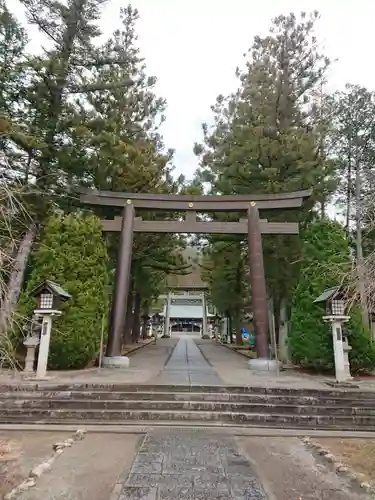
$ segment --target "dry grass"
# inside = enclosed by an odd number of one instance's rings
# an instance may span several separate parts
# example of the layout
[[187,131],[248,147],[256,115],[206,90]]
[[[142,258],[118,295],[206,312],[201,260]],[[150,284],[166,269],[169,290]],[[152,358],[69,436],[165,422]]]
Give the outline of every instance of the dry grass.
[[351,468],[355,473],[363,475],[363,480],[375,484],[375,440],[365,439],[346,439],[320,438],[319,443],[328,450],[343,463]]
[[[30,221],[29,216],[23,204],[24,187],[15,180],[11,183],[0,171],[0,299],[1,303],[0,314],[0,367],[4,366],[16,368],[17,364],[16,354],[8,333],[17,322],[14,312],[13,296],[8,293],[8,282],[13,270],[17,268],[17,263],[14,256],[20,244],[20,236],[23,232],[25,228],[25,221]],[[0,163],[10,171],[11,170],[6,157],[0,155]]]
[[248,349],[237,349],[236,352],[238,352],[248,357],[249,358],[253,359],[257,357],[257,356],[256,352],[252,351]]
[[0,440],[0,499],[22,480],[22,476],[18,471],[17,462],[21,452],[19,443],[12,440]]
[[257,355],[255,351],[251,350],[247,347],[243,346],[231,345],[225,345],[230,349],[235,352],[240,353],[247,357],[251,359],[253,359],[257,357]]
[[154,339],[148,339],[141,339],[137,344],[133,344],[127,345],[122,346],[121,353],[122,356],[125,356],[133,352],[133,351],[137,351],[141,346],[151,344],[149,343],[154,343]]

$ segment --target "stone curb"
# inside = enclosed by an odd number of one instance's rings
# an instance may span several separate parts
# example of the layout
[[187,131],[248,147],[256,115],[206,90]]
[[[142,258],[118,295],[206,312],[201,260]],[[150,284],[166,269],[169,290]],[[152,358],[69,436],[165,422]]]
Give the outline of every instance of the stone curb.
[[151,340],[146,343],[144,343],[137,345],[129,351],[122,355],[125,356],[129,356],[141,349],[155,342],[153,341],[155,340]]
[[238,351],[237,349],[233,349],[230,345],[221,343],[222,342],[218,342],[216,345],[223,347],[230,350],[235,353],[243,357],[244,357],[249,360],[255,358],[252,358],[243,353]]
[[78,429],[73,435],[73,437],[69,438],[64,441],[55,443],[53,446],[53,455],[36,466],[29,472],[28,478],[24,480],[17,486],[4,496],[4,500],[13,500],[20,494],[35,486],[37,479],[52,468],[52,465],[57,457],[63,453],[65,449],[71,447],[75,442],[83,439],[87,431],[83,429]]
[[[217,422],[208,423],[203,421],[186,423],[186,421],[143,421],[137,425],[135,420],[132,424],[127,423],[107,424],[87,424],[85,428],[87,433],[96,434],[143,434],[152,430],[167,428],[172,428],[176,430],[203,430],[207,432],[217,433],[219,431],[226,435],[260,437],[288,437],[303,438],[308,430],[304,429],[261,427],[241,425],[234,425]],[[0,431],[26,431],[49,432],[72,432],[77,427],[73,424],[34,424],[0,424]],[[316,438],[340,438],[375,439],[375,432],[367,431],[356,431],[326,430],[317,430],[309,431],[310,435]]]
[[351,469],[348,465],[344,464],[337,459],[328,449],[324,448],[318,443],[314,441],[309,437],[305,437],[301,440],[308,448],[314,451],[324,459],[325,461],[330,463],[337,475],[341,475],[344,476],[358,486],[364,491],[371,494],[371,495],[375,495],[375,486],[367,482],[363,482],[362,475],[357,473]]

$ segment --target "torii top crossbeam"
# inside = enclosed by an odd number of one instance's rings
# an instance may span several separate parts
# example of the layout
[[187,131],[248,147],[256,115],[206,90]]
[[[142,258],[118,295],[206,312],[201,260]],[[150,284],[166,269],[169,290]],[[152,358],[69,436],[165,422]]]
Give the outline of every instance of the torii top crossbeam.
[[168,194],[128,193],[107,191],[87,190],[82,193],[80,198],[83,203],[91,205],[112,206],[123,207],[126,203],[130,199],[135,209],[151,210],[213,212],[221,211],[230,212],[238,212],[247,211],[250,203],[255,202],[258,209],[278,209],[297,208],[302,206],[304,200],[311,196],[311,190],[306,190],[287,193],[242,195],[184,195]]

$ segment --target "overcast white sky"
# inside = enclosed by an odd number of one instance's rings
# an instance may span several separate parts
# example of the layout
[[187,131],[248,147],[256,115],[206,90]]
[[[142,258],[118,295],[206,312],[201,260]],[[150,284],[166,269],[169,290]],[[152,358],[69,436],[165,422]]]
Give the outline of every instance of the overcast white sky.
[[[136,0],[132,2],[121,0],[110,0],[104,11],[101,26],[104,34],[110,34],[117,25],[119,7],[130,3],[140,11],[138,30],[140,47],[148,65],[149,73],[158,77],[157,91],[168,100],[167,121],[163,129],[166,145],[176,149],[175,163],[177,172],[191,177],[197,166],[196,159],[192,152],[193,143],[202,139],[200,124],[204,121],[210,121],[211,114],[210,107],[219,93],[227,94],[236,88],[235,68],[243,63],[243,54],[251,46],[254,35],[266,33],[273,17],[283,13],[317,10],[323,15],[316,32],[328,56],[338,59],[330,73],[329,84],[334,88],[342,88],[346,82],[361,84],[373,89],[375,85],[375,72],[371,55],[374,43],[375,2],[371,0],[342,1],[324,0],[268,0],[261,2],[253,0]],[[8,0],[8,6],[23,18],[18,0]],[[37,47],[41,41],[36,32],[31,32],[33,46]]]

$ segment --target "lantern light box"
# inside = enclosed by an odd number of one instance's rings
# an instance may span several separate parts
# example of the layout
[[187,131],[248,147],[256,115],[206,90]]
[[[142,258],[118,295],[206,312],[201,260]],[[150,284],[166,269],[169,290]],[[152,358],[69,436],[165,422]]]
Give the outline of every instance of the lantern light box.
[[314,300],[314,303],[324,304],[326,308],[326,314],[335,317],[346,317],[346,307],[345,294],[343,290],[340,286],[336,286],[325,290],[318,298]]
[[36,297],[37,301],[37,306],[36,313],[43,313],[59,311],[61,304],[66,301],[72,299],[71,295],[64,290],[61,286],[49,280],[45,280],[44,282],[35,288],[32,292],[32,296]]

